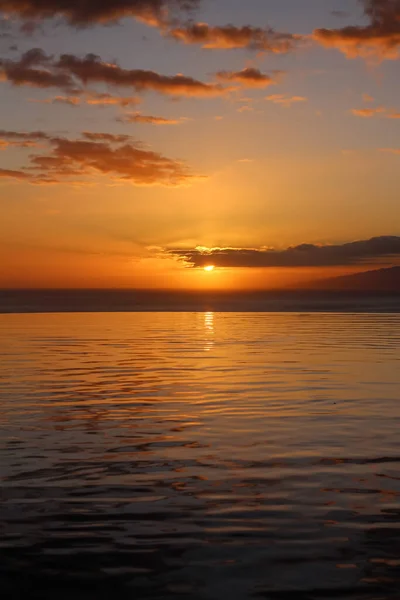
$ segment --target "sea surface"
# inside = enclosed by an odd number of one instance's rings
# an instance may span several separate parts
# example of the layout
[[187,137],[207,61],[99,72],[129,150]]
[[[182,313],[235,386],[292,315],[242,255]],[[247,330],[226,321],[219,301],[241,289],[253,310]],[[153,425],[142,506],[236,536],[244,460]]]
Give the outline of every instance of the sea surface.
[[0,598],[82,600],[99,598],[233,600],[400,599],[400,314],[308,313],[152,313],[0,314]]

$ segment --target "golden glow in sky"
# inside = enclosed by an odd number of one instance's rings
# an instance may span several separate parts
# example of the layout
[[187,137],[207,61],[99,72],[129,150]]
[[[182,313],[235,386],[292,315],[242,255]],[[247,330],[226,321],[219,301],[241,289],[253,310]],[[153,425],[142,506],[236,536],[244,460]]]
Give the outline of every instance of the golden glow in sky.
[[[343,11],[332,11],[331,2],[310,0],[273,0],[265,2],[146,0],[103,0],[96,5],[68,0],[50,0],[45,11],[34,1],[1,3],[0,17],[7,32],[0,39],[0,287],[118,287],[258,289],[273,287],[400,263],[399,145],[400,123],[399,36],[388,24],[400,22],[399,4],[388,0],[361,0]],[[37,26],[32,37],[23,32],[27,14]]]

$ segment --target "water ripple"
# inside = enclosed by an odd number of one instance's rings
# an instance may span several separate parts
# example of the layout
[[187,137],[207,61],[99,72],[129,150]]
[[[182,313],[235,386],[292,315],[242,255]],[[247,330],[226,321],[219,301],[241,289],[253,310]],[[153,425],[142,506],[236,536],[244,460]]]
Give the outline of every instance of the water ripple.
[[5,598],[87,598],[110,597],[219,599],[223,597],[309,600],[331,598],[362,599],[397,598],[400,587],[400,450],[398,439],[400,376],[400,316],[395,314],[342,314],[129,313],[117,314],[0,315],[0,472],[2,504],[0,530],[0,579]]

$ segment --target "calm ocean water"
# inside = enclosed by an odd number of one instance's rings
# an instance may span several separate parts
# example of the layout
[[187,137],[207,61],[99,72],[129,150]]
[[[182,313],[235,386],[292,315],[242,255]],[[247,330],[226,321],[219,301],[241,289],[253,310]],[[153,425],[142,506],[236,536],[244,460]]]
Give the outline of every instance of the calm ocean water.
[[3,598],[104,598],[283,599],[396,599],[400,598],[400,314],[205,313],[0,314],[0,469],[2,492],[0,535],[0,588]]

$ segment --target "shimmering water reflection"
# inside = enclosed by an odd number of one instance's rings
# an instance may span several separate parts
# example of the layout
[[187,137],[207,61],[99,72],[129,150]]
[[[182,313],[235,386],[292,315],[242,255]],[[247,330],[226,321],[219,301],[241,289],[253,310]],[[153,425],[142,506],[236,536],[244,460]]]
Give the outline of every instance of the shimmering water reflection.
[[400,315],[332,314],[137,313],[133,314],[86,314],[0,315],[0,410],[2,502],[0,540],[0,584],[5,598],[146,598],[250,599],[400,598],[400,452],[399,435],[400,397]]

